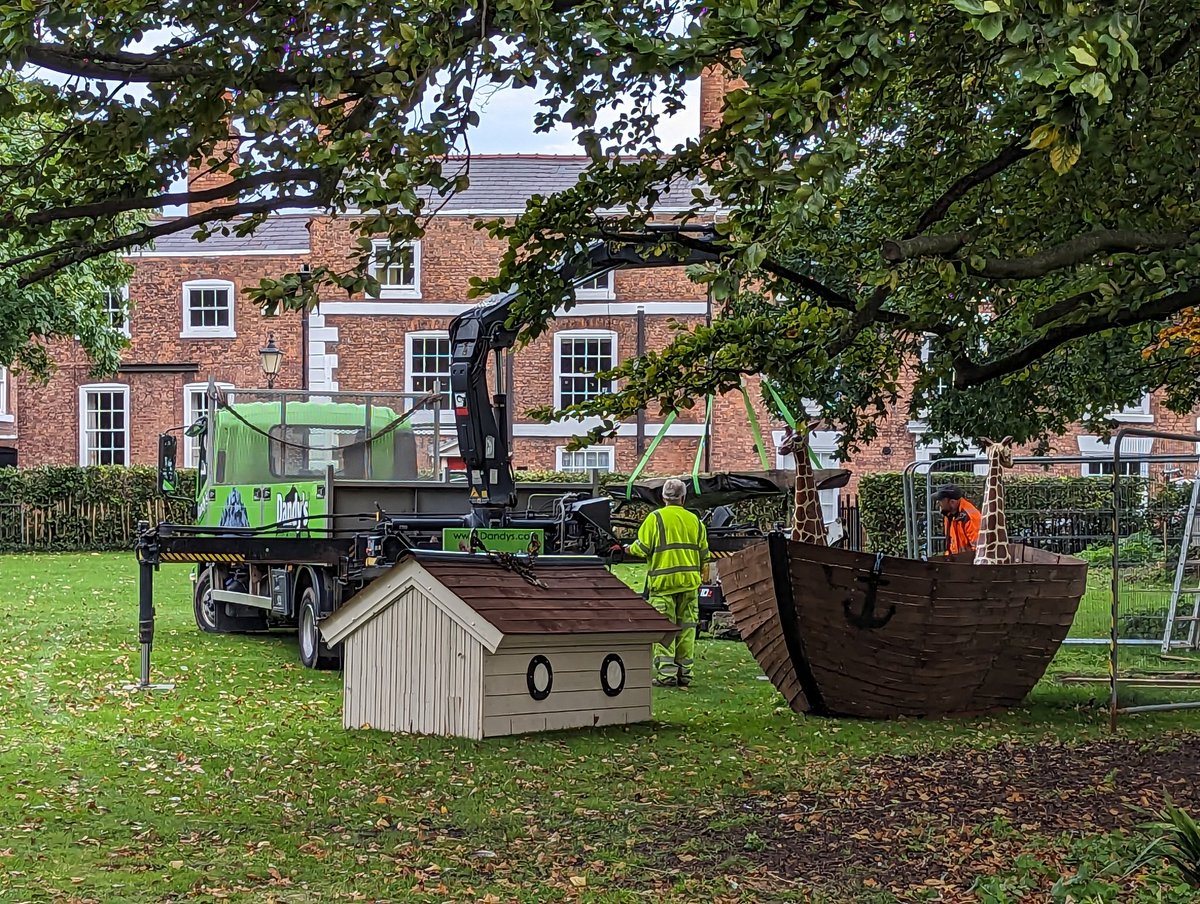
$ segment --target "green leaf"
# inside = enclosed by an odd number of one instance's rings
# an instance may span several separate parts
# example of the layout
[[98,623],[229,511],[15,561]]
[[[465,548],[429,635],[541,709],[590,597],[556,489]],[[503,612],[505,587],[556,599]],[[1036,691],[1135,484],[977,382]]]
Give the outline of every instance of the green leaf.
[[980,0],[950,0],[953,6],[961,11],[974,16],[980,16],[984,15],[986,11],[983,4]]
[[907,8],[904,0],[890,0],[884,7],[882,14],[885,21],[889,23],[894,23],[899,21],[904,17]]
[[1084,48],[1077,46],[1072,46],[1069,51],[1076,61],[1084,65],[1092,67],[1096,67],[1099,63],[1094,56]]
[[978,24],[978,30],[983,37],[989,41],[995,40],[1003,31],[1003,16],[996,14],[985,16],[985,18]]

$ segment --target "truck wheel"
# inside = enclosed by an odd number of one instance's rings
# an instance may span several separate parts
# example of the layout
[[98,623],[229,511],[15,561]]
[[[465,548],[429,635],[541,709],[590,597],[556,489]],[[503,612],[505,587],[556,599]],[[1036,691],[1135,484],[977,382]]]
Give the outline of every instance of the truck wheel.
[[320,636],[318,625],[318,597],[315,589],[311,586],[307,586],[301,595],[298,616],[298,638],[301,663],[306,667],[316,669],[333,669],[337,663],[337,657]]
[[223,605],[211,597],[211,569],[204,567],[196,583],[194,593],[194,613],[195,621],[199,629],[206,633],[220,634],[233,632],[234,628],[230,618],[225,614]]

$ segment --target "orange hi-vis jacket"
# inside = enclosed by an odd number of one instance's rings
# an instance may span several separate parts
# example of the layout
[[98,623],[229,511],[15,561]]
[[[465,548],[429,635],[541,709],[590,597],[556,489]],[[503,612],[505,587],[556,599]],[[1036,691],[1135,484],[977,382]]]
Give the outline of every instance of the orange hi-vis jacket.
[[952,517],[944,517],[944,530],[949,542],[948,554],[952,555],[961,552],[974,549],[977,544],[981,521],[981,514],[978,508],[964,498],[960,500],[958,513]]

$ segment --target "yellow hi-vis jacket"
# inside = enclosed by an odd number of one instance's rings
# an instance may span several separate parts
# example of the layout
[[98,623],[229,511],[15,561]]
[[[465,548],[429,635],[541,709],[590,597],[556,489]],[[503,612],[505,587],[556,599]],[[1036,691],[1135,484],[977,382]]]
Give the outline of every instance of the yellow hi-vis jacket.
[[640,527],[637,539],[629,548],[630,554],[647,559],[647,585],[651,594],[684,592],[698,589],[701,585],[703,564],[709,555],[706,529],[698,517],[681,506],[668,505],[648,515]]

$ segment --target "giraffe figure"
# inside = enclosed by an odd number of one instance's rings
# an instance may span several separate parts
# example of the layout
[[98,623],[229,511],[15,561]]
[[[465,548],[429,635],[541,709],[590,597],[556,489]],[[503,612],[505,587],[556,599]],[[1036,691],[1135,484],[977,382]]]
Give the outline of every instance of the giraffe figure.
[[780,455],[793,455],[795,464],[795,477],[794,500],[790,538],[793,542],[802,542],[824,546],[828,544],[820,499],[809,454],[808,439],[809,426],[801,424],[798,430],[789,429],[779,447]]
[[1007,531],[1002,472],[1004,468],[1012,468],[1011,436],[997,442],[982,437],[979,442],[985,451],[989,465],[981,511],[980,527],[974,560],[975,564],[1009,564],[1012,560]]

